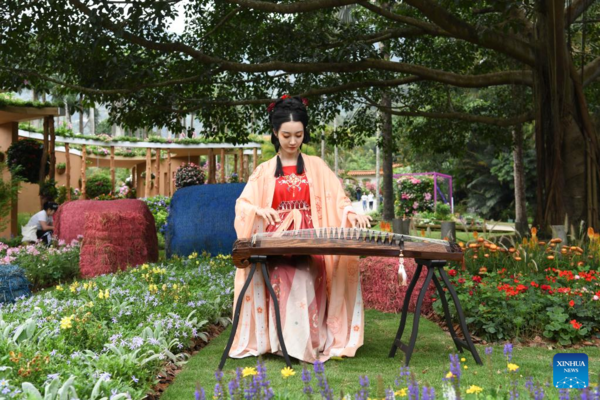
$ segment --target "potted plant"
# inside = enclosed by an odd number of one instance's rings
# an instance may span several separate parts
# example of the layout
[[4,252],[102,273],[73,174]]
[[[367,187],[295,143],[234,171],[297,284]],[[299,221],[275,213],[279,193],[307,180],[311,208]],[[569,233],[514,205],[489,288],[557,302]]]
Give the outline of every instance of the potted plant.
[[456,242],[456,224],[452,218],[451,208],[449,204],[438,202],[436,206],[435,215],[435,219],[441,222],[441,238],[443,239],[447,238],[447,240]]
[[56,165],[56,170],[59,175],[61,175],[65,173],[66,169],[66,163],[62,162]]

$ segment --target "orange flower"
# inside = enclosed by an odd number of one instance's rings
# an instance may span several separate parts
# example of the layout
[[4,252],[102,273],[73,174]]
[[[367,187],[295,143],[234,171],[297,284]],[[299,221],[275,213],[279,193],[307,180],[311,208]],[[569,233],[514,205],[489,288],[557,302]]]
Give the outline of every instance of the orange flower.
[[247,296],[246,294],[245,299],[247,302],[251,301],[251,298],[248,294]]
[[546,257],[548,258],[546,259],[550,260],[554,260],[554,256],[550,255]]
[[589,237],[591,238],[593,237],[595,233],[593,227],[589,227],[587,231]]
[[360,329],[361,328],[357,325],[356,325],[353,327],[354,331],[358,332]]
[[570,323],[574,329],[579,330],[582,326],[582,324],[577,322],[575,319],[573,320],[571,320]]
[[520,257],[515,257],[515,259],[514,257],[515,261],[520,261],[523,259]]
[[260,315],[263,311],[264,310],[260,307],[259,308],[258,306],[257,311]]
[[473,235],[474,239],[477,239],[478,237],[478,233],[477,231],[473,231]]
[[574,300],[572,300],[569,302],[569,306],[571,307],[574,307],[575,303]]
[[537,234],[537,229],[536,227],[532,227],[531,229],[531,233],[534,238]]

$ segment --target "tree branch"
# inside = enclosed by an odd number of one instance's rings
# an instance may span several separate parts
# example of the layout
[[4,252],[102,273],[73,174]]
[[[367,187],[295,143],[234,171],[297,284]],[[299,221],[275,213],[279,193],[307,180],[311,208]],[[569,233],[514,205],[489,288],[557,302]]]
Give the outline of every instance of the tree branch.
[[308,12],[330,8],[339,7],[356,3],[358,0],[307,0],[290,3],[286,3],[280,4],[257,0],[225,0],[226,2],[256,10],[284,14],[301,13]]
[[478,32],[477,28],[458,18],[439,5],[437,2],[430,0],[406,0],[407,3],[417,9],[434,23],[454,37],[460,39],[494,50],[507,55],[527,65],[531,66],[535,66],[535,57],[532,47],[527,43],[513,36],[507,35],[497,31],[489,30],[482,32]]
[[223,25],[229,21],[232,18],[239,12],[245,8],[240,6],[239,6],[228,13],[228,14],[224,16],[222,20],[217,23],[214,28],[201,37],[202,40],[206,38],[212,34],[216,31]]
[[[399,28],[395,29],[389,29],[371,34],[360,36],[355,38],[353,44],[357,43],[372,44],[391,39],[416,37],[425,35],[436,36],[450,36],[446,33],[442,32],[439,34],[425,31],[419,28]],[[319,47],[319,48],[330,49],[338,47],[348,43],[344,41],[328,43]]]
[[569,26],[579,18],[596,0],[576,0],[571,3],[570,7],[567,7],[564,12],[565,14],[565,26]]
[[369,98],[365,97],[368,101],[368,105],[387,111],[393,115],[413,117],[421,117],[439,119],[455,119],[467,122],[475,123],[479,123],[501,127],[509,127],[515,125],[520,124],[534,120],[534,115],[532,111],[529,111],[518,116],[506,118],[476,115],[466,113],[452,112],[435,112],[413,111],[402,111],[398,110],[393,107],[385,107]]
[[69,0],[76,8],[89,17],[100,18],[102,26],[114,33],[118,33],[122,38],[130,42],[152,50],[187,54],[203,64],[216,64],[224,71],[230,71],[252,73],[258,73],[276,71],[282,71],[290,73],[318,73],[331,72],[344,73],[359,72],[373,69],[401,73],[418,76],[424,79],[440,82],[461,87],[479,87],[512,84],[532,85],[532,72],[527,70],[499,72],[481,75],[464,75],[427,68],[422,66],[377,59],[366,59],[362,61],[351,63],[346,62],[334,63],[295,63],[276,61],[264,63],[248,64],[233,62],[208,55],[180,42],[156,43],[121,29],[117,30],[114,23],[106,18],[102,18],[96,15],[79,0]]
[[583,87],[587,86],[600,76],[600,56],[591,61],[591,62],[584,66],[584,72]]

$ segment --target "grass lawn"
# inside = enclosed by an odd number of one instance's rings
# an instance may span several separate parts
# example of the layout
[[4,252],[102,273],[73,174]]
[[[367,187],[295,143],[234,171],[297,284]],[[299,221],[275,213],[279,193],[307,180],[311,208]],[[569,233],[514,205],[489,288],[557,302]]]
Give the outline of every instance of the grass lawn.
[[[395,358],[388,358],[388,353],[399,322],[399,315],[367,310],[366,315],[366,325],[365,344],[359,350],[355,358],[328,361],[325,365],[326,375],[337,399],[342,389],[346,393],[352,393],[352,399],[359,388],[359,375],[369,375],[373,390],[377,387],[377,376],[381,376],[385,387],[393,385],[402,365],[403,353],[399,350]],[[521,368],[510,376],[506,370],[507,362],[503,355],[503,344],[494,345],[490,363],[485,354],[485,346],[476,346],[485,366],[477,366],[469,353],[463,353],[467,361],[460,363],[464,373],[461,378],[462,394],[471,385],[477,385],[485,390],[479,395],[483,398],[495,388],[500,388],[501,393],[505,393],[512,378],[518,377],[521,398],[528,398],[524,384],[531,375],[535,382],[552,384],[552,358],[558,351],[545,347],[531,348],[514,346],[513,361]],[[455,352],[450,336],[433,323],[423,318],[420,322],[420,332],[410,366],[419,383],[435,386],[436,398],[442,398],[442,378],[449,370],[449,354]],[[207,346],[189,360],[174,382],[161,397],[161,400],[174,400],[193,399],[196,382],[206,389],[207,398],[212,398],[215,381],[214,375],[231,329],[227,329]],[[296,375],[284,381],[279,371],[286,366],[281,357],[269,355],[264,357],[268,376],[277,397],[287,390],[288,398],[303,398],[301,375],[302,366],[297,361],[293,364]],[[600,369],[600,349],[592,347],[577,350],[569,349],[563,352],[583,352],[589,355],[590,377],[592,382],[596,382]],[[256,358],[251,357],[244,359],[229,359],[225,365],[224,382],[233,379],[235,367],[256,367]],[[558,398],[558,390],[551,386],[546,389],[547,398]],[[403,338],[406,343],[412,325],[411,314]],[[371,398],[384,396],[373,392]],[[476,396],[466,394],[467,398]]]

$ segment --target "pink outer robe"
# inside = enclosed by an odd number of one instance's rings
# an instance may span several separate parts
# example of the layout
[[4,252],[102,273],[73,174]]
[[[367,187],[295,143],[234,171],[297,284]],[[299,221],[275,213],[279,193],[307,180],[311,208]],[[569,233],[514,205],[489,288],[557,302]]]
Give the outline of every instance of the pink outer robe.
[[[327,306],[325,318],[325,326],[326,338],[320,348],[318,359],[323,362],[333,356],[354,356],[358,348],[363,344],[364,334],[364,314],[357,257],[337,256],[325,256],[327,279]],[[274,315],[262,311],[267,309],[268,295],[260,269],[257,269],[251,284],[246,292],[240,316],[240,322],[230,353],[230,357],[239,358],[263,354],[281,352],[276,332]],[[351,203],[345,193],[339,180],[320,157],[303,155],[306,175],[309,183],[312,221],[315,228],[330,227],[349,227],[348,214],[352,210]],[[263,232],[263,219],[255,215],[258,209],[271,207],[275,188],[276,157],[256,167],[236,205],[235,227],[238,238],[249,238],[255,233]],[[309,362],[315,362],[317,356],[303,354],[300,349],[294,354],[289,350],[302,345],[307,338],[285,335],[289,330],[284,325],[284,338],[291,356]],[[249,269],[237,269],[235,280],[235,292],[234,305],[249,273]]]

